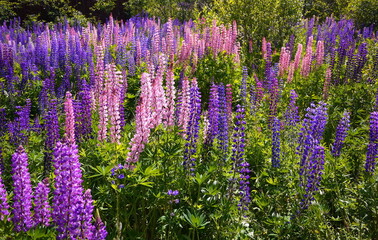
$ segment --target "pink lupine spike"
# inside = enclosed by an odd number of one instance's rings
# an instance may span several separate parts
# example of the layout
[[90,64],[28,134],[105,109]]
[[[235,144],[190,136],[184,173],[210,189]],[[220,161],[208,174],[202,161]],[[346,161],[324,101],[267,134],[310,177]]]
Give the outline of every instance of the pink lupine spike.
[[68,143],[73,144],[75,143],[75,120],[73,106],[72,94],[69,92],[66,93],[66,98],[64,103],[65,119],[65,138]]

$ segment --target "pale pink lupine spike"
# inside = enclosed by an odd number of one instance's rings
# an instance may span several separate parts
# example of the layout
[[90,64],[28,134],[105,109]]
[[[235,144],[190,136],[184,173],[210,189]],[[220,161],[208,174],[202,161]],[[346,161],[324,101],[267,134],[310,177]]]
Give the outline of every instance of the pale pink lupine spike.
[[321,65],[323,64],[324,54],[324,43],[323,41],[319,41],[317,42],[316,55],[316,59],[317,65]]
[[181,98],[180,109],[179,114],[179,118],[178,123],[181,128],[182,129],[186,129],[189,119],[189,114],[190,108],[189,104],[190,100],[190,88],[189,81],[187,77],[184,77],[183,81],[182,79]]
[[173,70],[172,68],[168,68],[166,75],[166,87],[167,107],[165,113],[165,118],[164,116],[166,126],[173,126],[175,117],[174,115],[175,111],[175,107],[176,91],[174,83],[174,75]]
[[295,69],[294,64],[294,62],[290,63],[290,65],[288,75],[287,81],[288,83],[292,82],[294,74]]
[[266,37],[263,37],[262,42],[262,53],[263,59],[267,60],[266,59],[267,55],[267,42],[265,38]]
[[65,140],[70,144],[75,144],[75,120],[73,106],[72,94],[69,92],[67,92],[64,104],[65,118]]
[[139,157],[144,148],[146,143],[148,142],[148,138],[150,134],[150,128],[151,114],[150,116],[151,108],[151,99],[149,99],[149,93],[151,90],[151,84],[150,75],[147,73],[143,73],[141,77],[141,94],[138,105],[136,109],[136,115],[135,119],[136,123],[136,130],[135,134],[130,143],[130,146],[126,162],[133,163],[137,162],[139,159]]
[[294,66],[294,70],[298,69],[298,68],[300,64],[301,58],[303,47],[303,45],[299,43],[297,49],[296,56],[295,54]]
[[164,110],[166,106],[166,98],[163,86],[163,77],[166,71],[167,64],[166,59],[164,55],[160,55],[159,58],[159,66],[152,84],[152,96],[153,102],[152,100],[151,123],[151,128],[155,127],[161,123],[163,119],[164,115]]
[[326,100],[328,99],[329,93],[330,83],[331,85],[332,72],[331,68],[328,67],[326,71],[325,79],[323,89],[323,99]]

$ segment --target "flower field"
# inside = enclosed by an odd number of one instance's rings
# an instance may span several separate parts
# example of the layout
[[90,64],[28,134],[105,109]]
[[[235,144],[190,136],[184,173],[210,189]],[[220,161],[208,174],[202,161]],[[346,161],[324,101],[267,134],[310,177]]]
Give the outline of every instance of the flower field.
[[145,17],[134,17],[126,21],[110,19],[105,24],[36,24],[24,29],[16,19],[0,26],[0,233],[1,239],[237,239],[378,239],[378,180],[376,170],[378,151],[378,32],[374,32],[373,27],[358,29],[352,20],[337,21],[331,18],[319,23],[315,18],[304,20],[281,48],[274,49],[274,38],[245,42],[236,22],[225,26],[209,19],[181,22],[171,19],[167,22]]

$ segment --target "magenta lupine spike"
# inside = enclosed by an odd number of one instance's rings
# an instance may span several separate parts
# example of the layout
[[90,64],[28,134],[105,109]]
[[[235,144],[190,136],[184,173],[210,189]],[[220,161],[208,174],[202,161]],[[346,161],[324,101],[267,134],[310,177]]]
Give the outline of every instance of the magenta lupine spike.
[[143,73],[141,77],[141,94],[138,106],[136,108],[136,114],[135,118],[136,126],[136,130],[135,134],[130,143],[130,146],[126,162],[130,163],[134,163],[138,161],[140,155],[143,150],[146,142],[148,142],[148,138],[150,134],[151,108],[151,100],[150,93],[152,90],[150,76],[148,73]]
[[69,92],[66,93],[66,98],[64,103],[65,119],[65,137],[66,141],[72,144],[75,143],[75,121],[73,105],[72,94]]
[[32,189],[29,170],[28,169],[28,157],[23,147],[20,145],[16,151],[12,156],[12,177],[14,189],[13,190],[14,197],[13,198],[12,213],[13,215],[12,220],[15,226],[15,230],[18,232],[22,231],[27,232],[33,225],[33,221],[31,213],[32,205]]
[[323,41],[319,41],[317,42],[316,53],[316,61],[317,65],[321,65],[323,64],[324,54],[324,43]]
[[326,100],[328,99],[330,86],[331,82],[332,72],[331,68],[327,68],[326,72],[325,81],[324,79],[323,94],[323,99]]
[[229,124],[232,120],[232,86],[231,84],[227,84],[226,87],[226,93],[227,109],[227,117]]
[[187,124],[189,120],[189,112],[190,90],[189,81],[187,77],[184,77],[184,78],[182,81],[181,96],[181,100],[179,108],[179,116],[178,123],[182,130],[187,128]]
[[302,52],[303,48],[303,45],[302,44],[298,44],[297,50],[294,61],[294,70],[298,69],[300,65]]
[[50,191],[48,178],[45,178],[45,179],[38,183],[37,187],[35,188],[34,197],[34,213],[33,217],[34,221],[34,226],[38,226],[39,225],[44,226],[48,226],[50,225],[51,217],[51,207],[49,203],[48,196]]
[[174,115],[175,111],[175,107],[176,91],[175,86],[173,69],[172,68],[168,68],[166,75],[166,97],[167,102],[166,106],[165,117],[164,116],[166,126],[173,126],[175,117]]
[[3,183],[2,176],[2,170],[0,170],[0,220],[4,220],[6,216],[9,216],[10,214],[9,210],[9,206],[7,198],[7,193],[5,187]]

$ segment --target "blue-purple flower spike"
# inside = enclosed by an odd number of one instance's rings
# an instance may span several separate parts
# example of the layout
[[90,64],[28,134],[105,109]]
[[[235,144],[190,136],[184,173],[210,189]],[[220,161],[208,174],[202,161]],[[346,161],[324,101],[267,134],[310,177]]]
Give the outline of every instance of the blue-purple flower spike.
[[370,118],[370,140],[367,151],[365,167],[366,172],[373,174],[375,170],[376,160],[378,156],[378,112],[372,112]]
[[332,155],[335,157],[339,157],[341,153],[341,150],[344,144],[345,139],[350,126],[350,114],[349,112],[345,112],[343,117],[340,121],[337,127],[336,132],[336,136],[335,141],[333,145],[332,151]]
[[273,120],[272,133],[272,157],[271,159],[272,163],[272,167],[276,167],[276,168],[280,167],[280,120],[276,117],[275,116]]
[[15,226],[15,230],[18,232],[22,231],[26,232],[33,227],[33,222],[31,213],[32,205],[32,189],[29,170],[28,169],[28,158],[22,146],[19,146],[15,153],[12,156],[12,177],[14,189],[13,190],[14,195],[13,200],[13,209],[12,211],[13,215],[12,220]]
[[201,113],[201,98],[200,94],[199,89],[195,80],[192,81],[192,86],[190,90],[190,115],[186,133],[186,141],[184,153],[184,160],[183,164],[186,169],[193,173],[195,169],[196,161],[195,155],[197,150],[197,143],[199,131],[199,124]]

